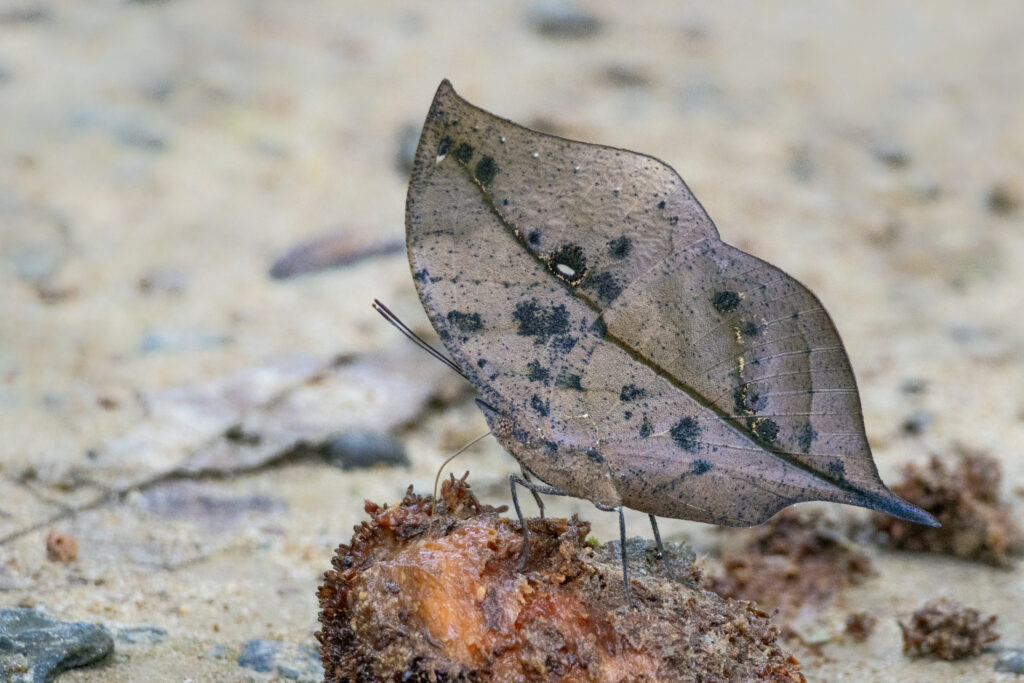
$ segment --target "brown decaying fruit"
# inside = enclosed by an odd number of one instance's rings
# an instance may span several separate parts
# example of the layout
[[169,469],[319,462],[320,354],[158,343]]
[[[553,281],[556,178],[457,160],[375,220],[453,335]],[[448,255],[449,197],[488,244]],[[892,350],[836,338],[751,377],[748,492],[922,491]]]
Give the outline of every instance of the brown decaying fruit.
[[798,662],[777,645],[778,629],[751,604],[724,599],[698,586],[699,573],[686,553],[671,545],[665,561],[653,560],[649,548],[630,547],[635,609],[626,606],[617,551],[613,546],[596,550],[585,540],[590,525],[578,519],[530,520],[531,548],[525,572],[516,572],[522,540],[517,523],[499,516],[499,510],[479,503],[464,480],[446,481],[433,518],[430,499],[409,492],[397,507],[365,503],[372,520],[358,526],[350,544],[340,546],[319,590],[322,654],[326,682],[398,680],[526,681],[803,681]]

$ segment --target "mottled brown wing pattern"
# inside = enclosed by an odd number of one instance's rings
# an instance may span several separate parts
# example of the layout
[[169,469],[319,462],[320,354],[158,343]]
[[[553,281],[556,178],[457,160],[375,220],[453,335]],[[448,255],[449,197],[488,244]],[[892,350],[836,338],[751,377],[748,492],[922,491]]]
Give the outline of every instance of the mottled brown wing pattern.
[[715,227],[678,175],[656,159],[627,151],[570,141],[530,131],[466,103],[444,82],[435,97],[418,148],[407,202],[407,243],[414,280],[428,314],[445,345],[493,410],[484,411],[504,446],[537,476],[566,493],[609,505],[621,504],[654,514],[734,525],[759,523],[785,505],[803,500],[828,500],[864,506],[919,520],[921,513],[889,493],[877,475],[866,440],[854,378],[839,337],[819,301],[806,288],[776,268],[721,242]]

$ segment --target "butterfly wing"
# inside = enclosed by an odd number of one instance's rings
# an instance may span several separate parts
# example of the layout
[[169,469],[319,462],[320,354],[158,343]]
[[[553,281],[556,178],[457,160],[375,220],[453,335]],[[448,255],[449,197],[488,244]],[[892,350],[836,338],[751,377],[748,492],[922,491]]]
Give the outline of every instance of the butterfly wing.
[[929,516],[892,495],[880,480],[866,439],[854,377],[838,334],[819,301],[806,288],[780,270],[722,242],[703,209],[673,169],[650,156],[538,134],[467,104],[445,81],[434,99],[418,148],[407,201],[407,245],[415,283],[434,328],[486,402],[517,426],[502,439],[505,446],[541,478],[573,495],[607,503],[618,502],[654,514],[727,524],[756,524],[793,501],[824,500],[853,504],[928,523]]

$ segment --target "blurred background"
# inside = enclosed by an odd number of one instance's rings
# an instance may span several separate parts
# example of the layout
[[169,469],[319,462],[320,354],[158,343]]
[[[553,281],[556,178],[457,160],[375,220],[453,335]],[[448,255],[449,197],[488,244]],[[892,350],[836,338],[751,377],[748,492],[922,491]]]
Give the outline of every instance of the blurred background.
[[[543,131],[653,154],[680,172],[729,242],[782,267],[817,292],[837,322],[858,375],[868,431],[883,478],[891,481],[902,464],[963,445],[1001,457],[1009,496],[1024,480],[1024,271],[1024,69],[1024,6],[1016,2],[702,3],[539,0],[531,3],[125,0],[75,3],[52,0],[1,0],[0,5],[0,479],[0,607],[34,606],[57,618],[104,623],[118,636],[115,658],[66,680],[155,680],[161,677],[230,680],[254,673],[237,659],[248,642],[280,643],[293,670],[314,680],[315,586],[334,549],[363,517],[362,501],[395,502],[410,484],[426,492],[442,459],[486,429],[465,387],[381,320],[369,307],[379,297],[422,334],[431,332],[414,291],[403,248],[405,191],[420,126],[439,81],[448,77],[462,96],[489,111]],[[898,609],[925,583],[970,589],[995,610],[1007,590],[1020,592],[1021,573],[893,558],[888,579],[858,599]],[[488,503],[507,503],[506,477],[517,465],[489,439],[453,463]],[[580,511],[603,540],[615,537],[615,519],[579,501],[551,501],[556,514]],[[68,564],[47,560],[44,538],[55,529],[77,538],[78,559]],[[703,525],[667,522],[664,533],[710,553],[715,539]],[[820,672],[856,671],[868,655],[838,650]],[[1005,641],[1024,640],[1020,613],[1000,616]],[[898,637],[871,650],[875,662],[900,663]],[[647,537],[644,516],[634,516],[629,531]],[[282,653],[269,674],[287,676]]]

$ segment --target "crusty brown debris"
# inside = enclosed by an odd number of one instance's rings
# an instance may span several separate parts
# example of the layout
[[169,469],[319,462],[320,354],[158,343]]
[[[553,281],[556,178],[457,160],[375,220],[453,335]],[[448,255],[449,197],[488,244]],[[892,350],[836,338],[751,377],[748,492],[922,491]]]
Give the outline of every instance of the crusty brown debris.
[[65,563],[69,563],[75,560],[78,554],[78,546],[76,538],[68,533],[54,531],[50,531],[46,539],[46,545],[47,555],[50,560]]
[[522,540],[518,523],[499,516],[498,510],[479,503],[464,480],[446,481],[431,524],[431,499],[409,492],[396,508],[366,503],[371,520],[358,526],[350,544],[340,546],[319,590],[322,655],[326,681],[597,681],[803,681],[798,662],[777,645],[778,629],[750,603],[725,600],[698,587],[699,574],[686,550],[673,546],[664,561],[655,560],[647,545],[629,543],[634,608],[626,607],[616,543],[597,550],[585,541],[590,525],[577,519],[530,519],[531,545],[525,573],[516,572]]
[[872,516],[874,527],[886,534],[890,547],[903,550],[940,553],[999,566],[1011,566],[1013,557],[1024,552],[1024,535],[1012,517],[1009,507],[999,499],[999,488],[1002,475],[1000,461],[985,455],[965,452],[955,469],[950,470],[934,455],[926,466],[908,465],[904,471],[904,480],[892,489],[895,494],[929,512],[943,525],[939,528],[925,527],[877,513]]
[[834,594],[850,585],[857,584],[872,574],[871,561],[842,532],[832,526],[819,511],[805,512],[786,508],[765,524],[749,530],[725,532],[745,536],[745,542],[737,546],[725,548],[722,553],[723,572],[705,579],[706,586],[723,596],[754,601],[763,608],[778,608],[783,622],[788,623],[805,603],[824,605]]
[[948,661],[979,655],[987,644],[996,640],[1000,637],[992,628],[997,616],[982,617],[977,610],[965,607],[959,603],[945,598],[938,598],[927,603],[913,614],[909,623],[899,622],[903,635],[903,652],[911,657],[921,657],[930,655]]
[[873,632],[878,620],[875,616],[868,612],[857,612],[849,615],[846,620],[845,625],[845,633],[853,640],[858,643],[866,641],[870,637]]

